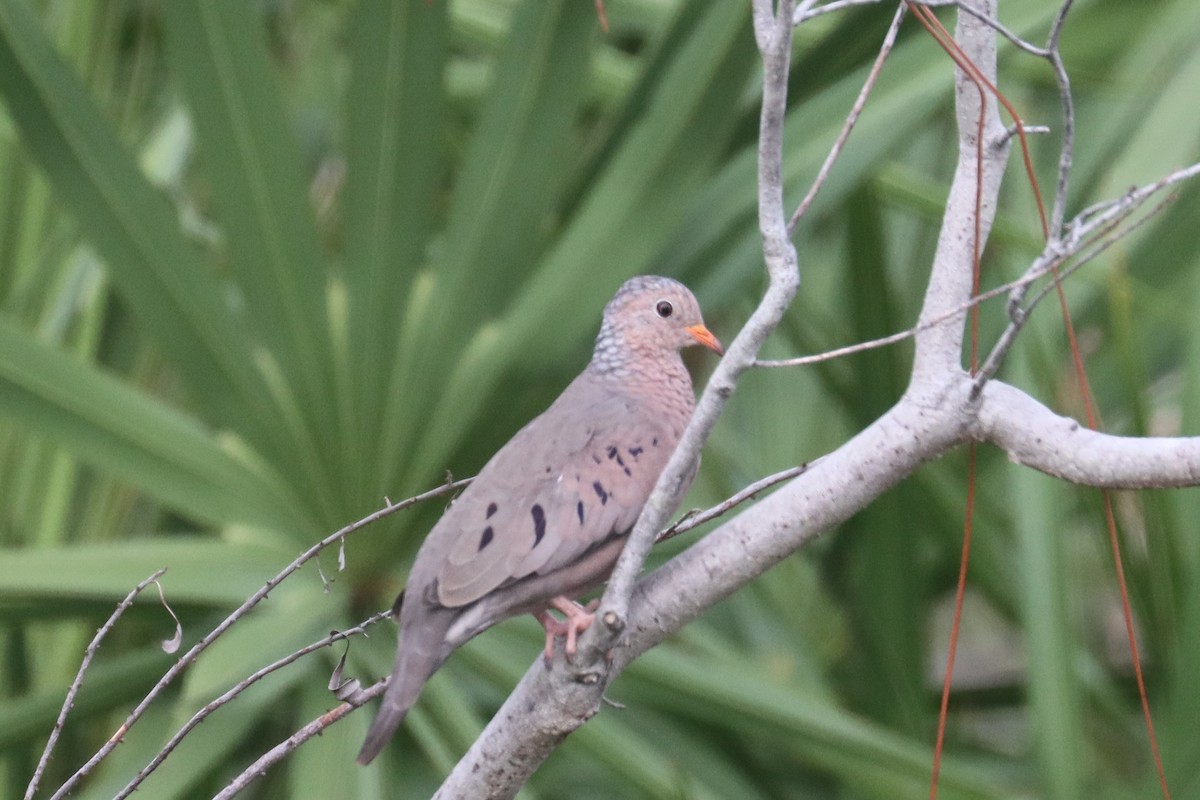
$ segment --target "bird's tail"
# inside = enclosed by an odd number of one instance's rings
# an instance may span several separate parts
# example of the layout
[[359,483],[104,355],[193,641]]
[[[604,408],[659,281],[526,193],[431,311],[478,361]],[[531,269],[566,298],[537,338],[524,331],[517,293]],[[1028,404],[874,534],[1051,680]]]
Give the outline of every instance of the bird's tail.
[[370,727],[363,745],[357,757],[357,762],[362,765],[370,763],[384,747],[418,698],[425,683],[447,657],[438,635],[434,642],[421,641],[415,636],[402,637],[398,650],[396,661],[379,711]]
[[380,752],[403,720],[410,706],[396,706],[391,704],[385,699],[384,703],[374,720],[369,730],[363,745],[357,757],[357,763],[364,766],[370,763]]

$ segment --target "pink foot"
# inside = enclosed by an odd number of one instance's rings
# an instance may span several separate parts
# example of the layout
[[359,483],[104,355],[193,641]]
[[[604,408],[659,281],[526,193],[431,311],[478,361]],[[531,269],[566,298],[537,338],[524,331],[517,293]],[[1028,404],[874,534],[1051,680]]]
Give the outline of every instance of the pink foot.
[[591,624],[594,618],[594,612],[600,600],[593,600],[585,607],[560,595],[550,600],[550,606],[562,613],[567,618],[561,621],[551,614],[548,608],[534,615],[542,625],[546,632],[546,641],[544,651],[545,663],[549,666],[553,658],[554,641],[557,636],[566,635],[565,654],[569,658],[576,653],[578,634],[586,630]]

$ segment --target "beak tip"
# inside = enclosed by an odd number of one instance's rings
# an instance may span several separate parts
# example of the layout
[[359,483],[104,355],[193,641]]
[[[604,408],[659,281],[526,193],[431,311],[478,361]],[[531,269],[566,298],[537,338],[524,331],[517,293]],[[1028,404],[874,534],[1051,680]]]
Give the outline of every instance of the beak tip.
[[719,340],[702,324],[698,324],[687,328],[687,331],[697,342],[721,356],[725,353],[724,349]]

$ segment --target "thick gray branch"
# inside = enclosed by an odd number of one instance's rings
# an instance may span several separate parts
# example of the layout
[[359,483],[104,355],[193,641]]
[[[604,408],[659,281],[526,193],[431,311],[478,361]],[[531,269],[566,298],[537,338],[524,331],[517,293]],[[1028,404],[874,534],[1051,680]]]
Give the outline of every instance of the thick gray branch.
[[850,518],[926,462],[936,458],[965,439],[970,420],[963,411],[971,384],[964,378],[945,391],[921,398],[908,396],[854,438],[820,460],[809,471],[717,529],[643,579],[637,586],[625,639],[615,654],[614,667],[618,670],[701,615],[705,611],[823,533]]
[[[990,230],[1009,149],[995,99],[984,92],[959,69],[956,73],[956,105],[959,134],[958,162],[949,193],[929,282],[918,325],[943,317],[964,305],[971,295],[973,260],[982,251]],[[912,381],[939,380],[947,371],[961,369],[963,336],[966,313],[965,309],[916,335]],[[974,16],[961,14],[955,36],[961,48],[993,85],[996,79],[996,45],[994,32]],[[982,159],[978,150],[980,102],[986,105],[983,130]],[[988,16],[996,16],[996,0],[975,4]],[[995,147],[990,143],[1002,141],[1006,143]]]
[[898,405],[837,450],[769,497],[721,526],[635,585],[624,632],[607,665],[600,669],[586,661],[546,670],[539,658],[435,796],[439,798],[510,797],[527,780],[530,763],[536,765],[573,730],[599,711],[601,691],[634,659],[671,636],[715,604],[803,546],[814,537],[853,515],[923,464],[968,438],[972,419],[965,412],[973,384],[961,371],[949,384],[923,395],[906,395]]
[[984,389],[975,435],[1005,450],[1013,461],[1077,484],[1116,489],[1173,488],[1200,484],[1200,437],[1159,438],[1125,437],[1096,432],[1070,418],[1059,416],[1023,391],[994,380]]

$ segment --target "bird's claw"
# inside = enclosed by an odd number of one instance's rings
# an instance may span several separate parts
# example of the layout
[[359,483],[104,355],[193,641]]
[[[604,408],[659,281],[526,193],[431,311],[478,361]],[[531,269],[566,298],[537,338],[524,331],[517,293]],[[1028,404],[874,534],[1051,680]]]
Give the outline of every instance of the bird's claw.
[[589,628],[594,619],[594,612],[600,603],[598,599],[593,600],[585,606],[567,598],[559,596],[550,600],[550,606],[563,614],[566,618],[562,621],[552,615],[548,608],[534,615],[542,625],[546,633],[546,641],[544,651],[544,661],[547,668],[552,665],[555,639],[559,636],[566,636],[564,651],[568,661],[576,654],[578,635]]

